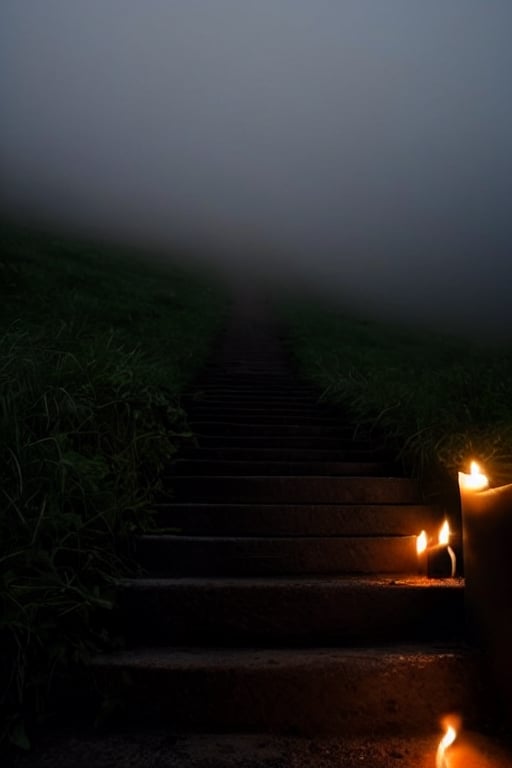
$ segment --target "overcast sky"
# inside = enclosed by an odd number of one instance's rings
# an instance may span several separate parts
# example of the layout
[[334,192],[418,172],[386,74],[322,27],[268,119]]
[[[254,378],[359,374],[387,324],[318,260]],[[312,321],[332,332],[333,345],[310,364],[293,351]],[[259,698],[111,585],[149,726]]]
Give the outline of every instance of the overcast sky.
[[240,263],[271,262],[364,302],[420,308],[470,324],[511,322],[512,254],[512,2],[506,0],[141,0],[2,0],[0,8],[0,126],[1,204],[131,237],[170,243],[182,237],[206,250],[225,251]]

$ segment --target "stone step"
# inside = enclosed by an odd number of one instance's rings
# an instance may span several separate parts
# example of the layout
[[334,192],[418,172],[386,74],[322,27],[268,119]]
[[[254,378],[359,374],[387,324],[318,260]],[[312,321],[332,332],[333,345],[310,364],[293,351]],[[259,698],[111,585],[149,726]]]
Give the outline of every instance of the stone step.
[[416,550],[416,535],[387,537],[364,536],[358,537],[216,537],[161,534],[146,534],[135,538],[135,558],[148,573],[160,576],[263,576],[300,574],[304,575],[323,574],[416,574],[418,570],[418,560]]
[[179,456],[187,459],[207,461],[211,460],[216,461],[295,462],[352,462],[391,461],[390,452],[382,448],[378,449],[354,450],[331,450],[296,448],[221,448],[203,448],[194,447],[180,450]]
[[318,405],[306,406],[285,407],[281,405],[253,407],[236,404],[232,405],[225,404],[209,405],[197,404],[188,408],[187,413],[190,419],[200,420],[200,416],[206,417],[203,419],[208,421],[210,416],[214,416],[218,419],[227,421],[248,419],[250,421],[256,418],[262,422],[267,418],[284,420],[293,423],[297,420],[310,420],[315,419],[323,423],[344,423],[356,431],[357,427],[342,415],[339,410],[335,411]]
[[418,503],[420,500],[417,482],[408,478],[384,477],[376,477],[292,476],[194,476],[174,476],[173,481],[174,500],[192,502],[211,502],[224,501],[232,503],[239,502],[280,503],[317,503],[380,504],[384,503],[405,504]]
[[337,427],[352,435],[356,431],[356,427],[343,422],[335,417],[312,412],[308,414],[299,410],[291,412],[287,411],[270,413],[264,409],[259,411],[239,410],[225,410],[206,408],[195,408],[188,411],[189,420],[193,422],[201,422],[226,424],[248,424],[251,430],[254,425],[266,424],[271,425],[310,425],[331,428]]
[[380,644],[396,641],[434,640],[439,641],[462,639],[464,623],[463,584],[461,579],[432,579],[413,577],[391,579],[383,577],[331,577],[282,578],[217,578],[141,579],[125,580],[119,587],[118,600],[123,616],[124,633],[132,643],[244,646],[248,645],[277,646]]
[[237,475],[282,476],[286,475],[315,476],[330,475],[345,476],[400,476],[400,470],[390,462],[376,462],[320,461],[298,462],[222,460],[178,459],[170,466],[171,472],[180,475],[220,475],[228,476]]
[[[207,733],[184,731],[178,732],[168,727],[140,729],[135,722],[129,730],[113,720],[111,705],[109,727],[104,729],[58,729],[48,726],[37,743],[37,763],[33,752],[17,754],[14,768],[111,768],[115,765],[142,768],[283,768],[287,766],[317,768],[433,768],[441,732],[438,722],[432,723],[431,732],[404,736],[397,732],[376,737],[368,734],[338,736],[334,734],[303,736],[260,733]],[[449,750],[449,768],[512,768],[512,746],[504,744],[502,738],[464,729]]]
[[334,413],[339,417],[342,410],[339,406],[333,406],[309,397],[305,398],[262,397],[243,396],[239,398],[235,396],[224,397],[199,395],[195,398],[189,397],[183,399],[188,412],[197,407],[221,409],[244,410],[250,412],[298,412],[305,413],[309,412],[316,413]]
[[298,387],[302,387],[308,390],[312,389],[311,385],[299,381],[288,372],[278,373],[274,371],[262,372],[235,372],[231,373],[218,371],[198,382],[199,385],[215,386],[216,385],[241,387],[246,386],[264,386],[292,388]]
[[178,727],[194,730],[263,732],[305,734],[335,733],[339,736],[398,733],[402,735],[431,732],[446,712],[459,712],[468,728],[480,721],[488,701],[479,676],[479,658],[474,652],[455,650],[449,646],[440,647],[404,645],[390,648],[351,649],[327,648],[288,649],[145,648],[100,656],[93,661],[98,686],[110,699],[124,704],[124,723],[165,724],[174,730]]
[[262,390],[257,390],[253,388],[243,388],[233,387],[229,388],[214,386],[216,387],[204,387],[193,392],[183,395],[182,399],[188,402],[202,399],[221,400],[232,403],[237,402],[258,405],[269,403],[284,403],[313,405],[318,401],[320,394],[317,390],[313,391],[306,391],[295,388],[291,389],[276,389],[266,388]]
[[256,383],[235,383],[209,382],[198,386],[197,391],[213,394],[220,393],[227,396],[240,397],[245,396],[251,398],[258,395],[262,398],[269,396],[288,398],[293,398],[314,401],[320,394],[318,389],[301,385],[287,384],[273,384],[266,382]]
[[333,436],[329,437],[321,436],[276,436],[256,435],[252,436],[234,435],[206,435],[198,433],[194,436],[197,438],[199,447],[206,448],[239,448],[248,449],[263,448],[292,449],[353,450],[367,450],[371,448],[377,450],[382,447],[372,441],[359,439],[352,440]]
[[269,536],[380,536],[417,535],[421,530],[436,531],[443,517],[442,510],[433,506],[421,505],[366,504],[362,505],[323,504],[225,504],[173,503],[156,505],[157,523],[164,528],[174,528],[187,535],[250,536],[260,537]]
[[332,424],[300,423],[286,423],[281,420],[277,423],[258,422],[249,424],[241,422],[234,422],[228,423],[218,419],[209,421],[190,421],[189,426],[191,431],[197,434],[225,435],[258,436],[275,436],[321,437],[338,436],[348,439],[352,438],[354,431],[353,427]]

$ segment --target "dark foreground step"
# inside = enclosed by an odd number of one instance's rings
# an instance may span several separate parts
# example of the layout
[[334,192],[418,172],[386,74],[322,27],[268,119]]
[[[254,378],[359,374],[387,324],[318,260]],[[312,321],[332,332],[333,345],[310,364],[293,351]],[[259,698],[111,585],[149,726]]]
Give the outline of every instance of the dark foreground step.
[[416,549],[416,536],[380,537],[288,537],[275,538],[239,537],[209,537],[156,534],[137,537],[135,544],[135,554],[142,567],[154,575],[223,576],[240,575],[247,576],[299,574],[345,574],[349,573],[374,574],[415,574],[419,570]]
[[[12,768],[110,768],[117,766],[136,768],[283,768],[287,767],[320,768],[434,768],[436,752],[441,732],[437,722],[430,733],[403,736],[398,733],[376,737],[368,734],[337,736],[333,734],[310,738],[297,736],[259,733],[220,733],[176,732],[168,727],[144,729],[118,727],[99,731],[88,727],[76,727],[72,730],[45,725],[37,741],[37,759],[32,751],[23,753],[19,750]],[[503,739],[464,729],[449,751],[450,768],[512,768],[512,748],[503,743]]]
[[281,646],[379,644],[392,642],[463,639],[463,580],[419,578],[347,577],[286,578],[239,579],[199,578],[127,580],[120,585],[118,599],[123,615],[123,625],[129,639],[139,644],[250,645]]
[[405,504],[401,505],[385,504],[361,505],[323,504],[213,504],[176,503],[156,505],[157,524],[165,528],[177,528],[182,534],[222,536],[375,536],[416,535],[423,529],[429,532],[437,531],[441,519],[441,510],[433,506]]
[[302,503],[372,504],[379,503],[412,504],[420,502],[418,484],[409,478],[383,477],[356,477],[312,476],[308,477],[296,476],[227,476],[223,477],[209,476],[175,476],[172,481],[176,500],[180,501],[217,502]]
[[268,476],[298,475],[305,476],[309,475],[318,476],[326,475],[349,476],[399,476],[402,472],[390,462],[385,462],[313,461],[306,462],[276,461],[251,461],[186,459],[181,459],[176,461],[170,466],[171,474],[199,476],[224,475],[240,475],[247,476],[251,475]]
[[440,718],[448,712],[461,712],[466,728],[478,722],[488,703],[481,688],[478,657],[473,653],[450,649],[403,646],[391,649],[217,649],[149,648],[98,657],[94,663],[98,685],[110,698],[125,704],[124,722],[159,724],[196,730],[257,731],[303,734],[335,733],[339,735],[426,733],[439,728]]

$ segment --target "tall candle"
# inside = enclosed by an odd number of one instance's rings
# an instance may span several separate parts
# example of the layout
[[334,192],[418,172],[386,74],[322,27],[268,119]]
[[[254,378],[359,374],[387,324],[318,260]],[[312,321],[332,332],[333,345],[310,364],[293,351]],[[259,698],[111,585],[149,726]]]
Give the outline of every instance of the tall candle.
[[459,473],[459,484],[462,514],[466,612],[470,637],[485,649],[498,694],[507,718],[512,725],[512,484],[489,489],[486,476],[478,471],[478,467],[473,466],[471,474]]

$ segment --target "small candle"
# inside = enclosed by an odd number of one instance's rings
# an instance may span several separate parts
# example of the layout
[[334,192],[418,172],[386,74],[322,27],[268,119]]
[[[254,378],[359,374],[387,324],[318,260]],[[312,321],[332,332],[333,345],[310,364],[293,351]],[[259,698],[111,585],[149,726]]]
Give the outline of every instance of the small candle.
[[416,544],[418,560],[418,568],[419,572],[431,578],[454,577],[456,572],[456,557],[455,553],[449,544],[450,532],[448,521],[445,521],[442,526],[439,532],[437,544],[429,547],[427,534],[424,530],[416,537]]

